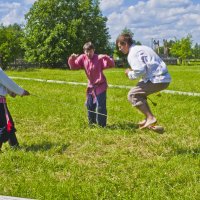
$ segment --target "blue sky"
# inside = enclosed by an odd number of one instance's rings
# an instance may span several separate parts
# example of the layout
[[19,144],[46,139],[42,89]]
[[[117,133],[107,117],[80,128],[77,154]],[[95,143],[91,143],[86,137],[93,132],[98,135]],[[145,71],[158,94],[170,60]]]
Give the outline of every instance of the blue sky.
[[[142,43],[150,46],[152,39],[160,40],[161,44],[163,39],[168,39],[168,40],[176,38],[179,39],[185,37],[189,34],[193,35],[192,36],[193,43],[200,43],[200,0],[143,0],[139,1],[133,0],[101,0],[100,7],[104,16],[108,17],[107,25],[109,32],[111,36],[111,41],[115,41],[116,38],[121,31],[126,27],[132,30],[134,34],[134,39]],[[24,15],[29,9],[36,0],[0,0],[0,23],[7,25],[15,23],[19,23],[20,24],[24,23]]]

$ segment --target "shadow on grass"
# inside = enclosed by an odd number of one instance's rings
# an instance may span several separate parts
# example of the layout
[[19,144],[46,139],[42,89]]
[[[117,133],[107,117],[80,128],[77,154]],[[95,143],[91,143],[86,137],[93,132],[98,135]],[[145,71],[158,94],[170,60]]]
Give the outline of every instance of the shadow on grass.
[[190,149],[179,149],[175,152],[179,155],[186,154],[186,155],[199,156],[200,154],[200,147],[196,147],[198,148]]
[[62,153],[70,146],[69,142],[68,144],[61,144],[46,142],[41,143],[43,144],[33,144],[30,146],[25,145],[24,147],[25,151],[30,152],[28,151],[36,152],[40,151],[41,152],[47,151],[52,149],[56,149],[54,150],[58,153]]
[[138,125],[139,124],[135,124],[130,122],[123,122],[125,123],[120,123],[108,125],[105,127],[108,129],[115,130],[119,129],[120,130],[126,130],[137,131],[135,130],[139,128]]

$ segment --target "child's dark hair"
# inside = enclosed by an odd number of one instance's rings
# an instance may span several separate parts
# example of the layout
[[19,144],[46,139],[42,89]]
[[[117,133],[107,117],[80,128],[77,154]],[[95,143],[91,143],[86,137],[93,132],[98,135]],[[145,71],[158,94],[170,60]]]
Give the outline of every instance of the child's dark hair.
[[86,50],[96,49],[95,48],[92,42],[88,42],[84,44],[83,48],[84,52]]
[[131,35],[127,33],[123,34],[121,34],[117,37],[116,42],[116,48],[118,45],[119,42],[121,45],[125,45],[127,43],[130,47],[133,43],[133,40]]

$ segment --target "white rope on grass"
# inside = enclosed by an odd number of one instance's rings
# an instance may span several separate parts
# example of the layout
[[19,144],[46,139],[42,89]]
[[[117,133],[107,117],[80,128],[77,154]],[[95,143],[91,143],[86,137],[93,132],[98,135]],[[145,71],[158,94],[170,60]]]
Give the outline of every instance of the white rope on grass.
[[160,92],[162,92],[172,94],[184,95],[189,96],[200,96],[200,93],[190,92],[175,91],[172,90],[164,90]]
[[[33,78],[19,77],[10,76],[10,78],[15,79],[24,80],[28,80],[40,82],[55,83],[60,84],[77,85],[82,85],[86,86],[87,84],[88,83],[76,82],[70,82],[57,80],[53,80],[37,79]],[[180,95],[193,96],[200,96],[200,93],[190,92],[186,92],[170,90],[162,90],[164,91],[159,91],[163,93],[174,94]],[[117,85],[115,85],[109,84],[109,87],[113,88],[117,88],[128,89],[132,88],[133,86]]]
[[[93,113],[107,117],[108,117],[108,115],[101,113],[100,113],[96,111],[93,111],[88,109],[86,110],[92,113]],[[46,98],[33,94],[30,95],[36,97],[39,99],[45,99],[46,101]],[[50,100],[49,102],[53,103],[57,103],[59,101],[55,100],[57,101]],[[66,105],[66,103],[62,102],[59,103],[61,103]],[[69,105],[67,105],[67,106],[68,106]],[[1,199],[0,198],[0,200],[1,200]]]
[[[46,100],[46,98],[45,97],[41,97],[41,96],[35,94],[31,94],[31,96],[33,96],[39,99],[44,99],[49,102],[52,103],[58,103],[59,101],[55,100],[57,101],[51,100]],[[101,113],[100,113],[96,111],[94,111],[87,109],[87,112],[96,113],[94,114],[100,115],[106,117],[108,117],[108,115]],[[59,102],[63,104],[68,106],[70,106],[64,102],[61,102],[61,101]],[[122,118],[115,117],[114,118],[118,120]],[[129,123],[131,122],[127,120],[123,120],[125,121]],[[113,116],[112,117],[113,119]]]

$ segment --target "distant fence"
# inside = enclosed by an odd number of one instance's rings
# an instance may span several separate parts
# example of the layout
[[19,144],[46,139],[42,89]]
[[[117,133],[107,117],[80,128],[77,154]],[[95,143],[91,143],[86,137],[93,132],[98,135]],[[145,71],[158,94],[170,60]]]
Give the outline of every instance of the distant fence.
[[36,68],[64,68],[62,69],[66,68],[64,69],[68,68],[67,64],[65,63],[32,63],[22,62],[18,62],[16,63],[12,63],[2,64],[2,67],[5,69],[21,69]]
[[[68,63],[30,63],[22,61],[19,62],[4,64],[0,62],[0,66],[4,69],[20,69],[37,68],[55,68],[66,69],[70,67],[66,64]],[[173,58],[167,57],[169,58],[162,58],[163,61],[168,65],[176,65],[180,64],[177,58]],[[116,67],[121,68],[129,67],[129,66],[126,60],[115,60]],[[200,59],[187,59],[186,61],[185,59],[185,64],[190,65],[200,65]]]
[[119,60],[114,60],[115,64],[116,67],[121,68],[125,68],[127,64],[127,61],[125,61],[118,59]]
[[[178,60],[179,59],[170,57],[166,58],[163,58],[161,57],[164,62],[168,65],[177,65],[178,64]],[[119,59],[120,60],[115,60],[116,67],[120,67],[118,68],[124,67],[128,67],[129,66],[127,62],[128,61],[126,61]]]
[[163,61],[168,65],[177,65],[178,63],[178,59],[176,58],[172,58],[168,57],[170,58],[162,58]]
[[200,65],[200,59],[186,59],[186,64],[191,65]]

